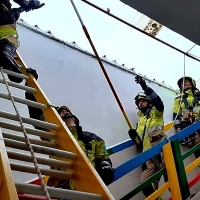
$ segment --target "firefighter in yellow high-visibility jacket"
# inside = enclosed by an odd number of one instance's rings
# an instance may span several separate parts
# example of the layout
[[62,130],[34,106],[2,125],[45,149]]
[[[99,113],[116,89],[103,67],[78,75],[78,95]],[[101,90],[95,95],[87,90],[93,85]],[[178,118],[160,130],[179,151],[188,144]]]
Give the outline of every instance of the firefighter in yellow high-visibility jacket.
[[[16,22],[20,16],[20,12],[19,8],[11,8],[12,4],[11,6],[10,0],[0,0],[0,67],[13,71],[17,73],[22,73],[20,68],[16,62],[14,58],[14,55],[19,45],[18,34],[16,28]],[[33,9],[37,9],[45,5],[41,3],[37,0],[14,0],[15,2],[19,4],[24,11],[29,11]],[[9,75],[8,76],[9,79],[14,82],[19,83],[23,81],[23,79]]]
[[[140,76],[136,76],[135,81],[140,84],[145,93],[139,93],[135,98],[135,103],[137,106],[139,111],[138,112],[139,120],[136,126],[136,129],[130,129],[128,133],[131,139],[135,142],[135,138],[139,136],[141,152],[145,151],[157,144],[165,137],[164,130],[164,123],[163,118],[164,110],[164,106],[163,102],[159,96],[155,92],[153,89],[147,86],[145,80]],[[149,178],[165,166],[163,160],[161,153],[160,154],[142,164],[141,182],[143,182]],[[143,194],[147,197],[153,193],[158,187],[159,180],[156,181],[143,189]],[[167,180],[167,176],[165,174],[164,178]],[[160,197],[155,200],[159,200],[162,198]]]
[[[196,87],[196,82],[190,77],[186,76],[179,79],[177,83],[180,89],[181,95],[180,95],[174,99],[173,118],[174,121],[175,119],[175,128],[176,132],[178,132],[198,121],[200,120],[200,92]],[[187,137],[180,142],[182,145],[186,145],[189,149],[200,143],[200,130]],[[194,154],[196,158],[200,157],[200,150],[197,150]]]

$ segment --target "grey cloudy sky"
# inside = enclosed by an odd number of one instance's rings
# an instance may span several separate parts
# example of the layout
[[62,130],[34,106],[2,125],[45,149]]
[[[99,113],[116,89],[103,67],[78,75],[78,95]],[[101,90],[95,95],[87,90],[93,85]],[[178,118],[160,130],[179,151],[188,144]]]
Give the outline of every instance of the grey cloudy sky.
[[[117,21],[95,9],[84,3],[79,0],[74,0],[75,3],[95,45],[100,56],[106,55],[109,60],[115,60],[120,64],[124,63],[127,68],[135,68],[136,72],[145,75],[150,78],[155,79],[159,82],[165,81],[166,85],[170,85],[177,90],[176,82],[184,73],[184,56],[181,54],[143,34]],[[31,25],[38,25],[43,31],[51,30],[53,35],[66,41],[69,42],[75,41],[78,46],[92,53],[92,50],[69,0],[59,0],[55,1],[51,0],[42,0],[46,5],[41,9],[26,13],[21,13],[21,18]],[[113,14],[118,16],[133,24],[137,23],[136,19],[140,16],[137,11],[124,4],[118,0],[89,0],[104,9],[109,8]],[[157,36],[159,38],[185,51],[187,51],[195,44],[164,27]],[[192,76],[196,80],[200,78],[200,63],[191,59],[186,57],[186,75]],[[196,46],[189,52],[198,56],[199,46]]]

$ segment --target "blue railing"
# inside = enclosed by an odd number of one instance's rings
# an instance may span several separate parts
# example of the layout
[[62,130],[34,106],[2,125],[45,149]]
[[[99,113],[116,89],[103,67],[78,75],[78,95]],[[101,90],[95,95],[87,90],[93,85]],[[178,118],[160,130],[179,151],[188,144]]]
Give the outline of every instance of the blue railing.
[[107,149],[107,151],[109,154],[110,155],[114,154],[121,151],[134,145],[136,144],[131,140],[130,139],[128,140],[123,142],[111,147]]
[[[200,128],[200,121],[197,122],[181,131],[174,135],[169,138],[169,140],[164,140],[158,144],[144,152],[125,162],[119,166],[115,168],[114,174],[114,178],[113,182],[114,182],[128,173],[136,168],[140,166],[145,162],[150,159],[162,152],[162,147],[170,141],[175,141],[173,140],[177,139],[180,141],[187,137],[191,134],[199,130]],[[119,152],[119,150],[123,150],[122,147],[126,147],[123,149],[127,148],[126,145],[131,145],[131,143],[128,141],[125,142],[111,148],[115,150],[113,151]],[[133,146],[135,144],[133,143],[132,143]]]
[[166,139],[155,146],[144,152],[127,161],[121,165],[116,168],[115,169],[114,174],[114,178],[113,182],[117,180],[131,171],[136,168],[142,165],[142,164],[150,159],[155,156],[162,152],[162,146],[166,144],[167,144],[168,141]]

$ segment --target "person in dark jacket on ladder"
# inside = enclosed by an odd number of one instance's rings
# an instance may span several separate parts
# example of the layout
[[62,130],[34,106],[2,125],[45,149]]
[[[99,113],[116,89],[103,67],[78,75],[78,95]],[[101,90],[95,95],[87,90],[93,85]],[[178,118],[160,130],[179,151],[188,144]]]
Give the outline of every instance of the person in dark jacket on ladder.
[[[135,98],[135,103],[137,106],[139,111],[138,112],[139,120],[136,126],[136,129],[130,129],[128,133],[131,139],[135,142],[135,138],[139,136],[141,145],[139,147],[141,152],[145,151],[162,141],[165,136],[164,129],[164,123],[163,118],[164,110],[164,106],[163,102],[159,96],[155,92],[152,88],[148,87],[144,79],[140,76],[135,76],[135,82],[141,86],[145,93],[139,93]],[[164,163],[163,158],[161,154],[160,154],[142,164],[141,183],[148,179],[162,168],[164,167]],[[148,186],[143,190],[143,194],[147,197],[151,195],[158,188],[158,184],[159,180],[157,180]],[[166,181],[167,179],[166,174],[164,177]],[[155,200],[163,199],[160,197]]]
[[79,120],[71,111],[67,106],[62,106],[57,108],[57,111],[63,120],[82,149],[87,156],[90,161],[106,185],[108,185],[112,182],[113,176],[113,172],[112,163],[106,150],[105,141],[101,138],[95,134],[90,132],[84,131],[83,131],[81,126],[79,124]]
[[[97,171],[100,176],[106,185],[109,185],[112,181],[114,177],[114,170],[112,167],[112,163],[106,150],[105,141],[94,133],[83,131],[82,128],[79,123],[79,119],[75,116],[67,106],[60,106],[62,107],[57,107],[56,109],[62,119],[71,132],[71,133],[77,141],[80,146],[84,152],[87,156],[91,163]],[[74,189],[73,183],[71,180],[61,179],[50,177],[47,184],[49,186],[58,187],[68,189]],[[45,120],[45,117],[43,112],[41,109],[35,108],[28,106],[30,117],[36,119],[41,120]],[[35,69],[28,68],[26,73],[29,73],[33,75],[36,79],[37,81],[38,75]],[[36,101],[36,100],[33,94],[31,93],[26,92],[25,95],[28,100]],[[42,129],[38,127],[34,128],[40,129]],[[48,140],[44,138],[40,139],[46,140]],[[64,169],[59,169],[62,170]]]
[[[1,0],[0,3],[0,67],[10,70],[17,73],[22,73],[20,68],[16,62],[14,58],[15,52],[16,54],[16,50],[19,46],[18,34],[16,28],[16,22],[19,18],[20,14],[20,12],[25,11],[27,12],[31,10],[41,8],[44,4],[39,2],[38,0],[14,0],[14,3],[15,2],[21,6],[21,8],[11,8],[11,4],[9,0]],[[14,82],[19,83],[23,81],[23,79],[9,75],[8,76],[9,79]]]
[[[175,98],[174,101],[173,116],[173,120],[175,120],[175,127],[176,133],[185,128],[200,120],[200,92],[196,87],[196,83],[191,77],[185,76],[187,77],[183,77],[178,80],[177,84],[179,87],[181,94],[181,95]],[[180,143],[183,145],[185,145],[190,149],[199,143],[200,143],[200,130],[192,134],[187,138],[183,139]],[[200,158],[200,150],[197,150],[194,154],[196,158]]]

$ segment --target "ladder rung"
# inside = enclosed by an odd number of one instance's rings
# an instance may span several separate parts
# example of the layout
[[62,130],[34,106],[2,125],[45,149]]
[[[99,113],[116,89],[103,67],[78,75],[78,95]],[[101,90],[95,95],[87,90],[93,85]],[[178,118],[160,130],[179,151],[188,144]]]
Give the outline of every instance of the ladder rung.
[[[26,132],[29,134],[36,135],[44,138],[55,139],[55,134],[45,131],[38,130],[29,128],[25,128]],[[21,126],[12,124],[7,122],[0,122],[0,127],[8,129],[22,132],[23,131]]]
[[[13,82],[7,80],[8,85],[9,85],[16,88],[24,90],[31,93],[35,93],[37,90],[34,88],[27,86],[26,86]],[[2,79],[0,79],[0,83],[5,84],[5,81]]]
[[[47,158],[36,156],[37,161],[39,164],[48,165],[48,166],[61,168],[68,169],[72,169],[72,163],[58,160],[55,159]],[[7,150],[8,157],[11,159],[19,160],[29,162],[33,162],[33,159],[31,155],[26,154],[18,152],[14,152],[10,150]]]
[[[26,123],[30,124],[34,126],[43,127],[41,128],[49,129],[58,130],[59,128],[59,126],[55,124],[50,123],[39,120],[34,119],[25,117],[21,117],[23,122]],[[5,112],[1,110],[0,111],[0,117],[1,117],[17,121],[19,121],[19,120],[17,116],[17,115],[11,113]]]
[[[56,156],[68,159],[75,160],[77,156],[75,153],[64,151],[60,150],[47,147],[45,147],[37,145],[32,144],[32,147],[35,152],[43,154]],[[19,142],[14,140],[6,139],[5,137],[4,141],[6,146],[8,147],[15,148],[23,150],[28,150],[28,148],[26,144],[27,143]]]
[[9,70],[3,69],[2,70],[3,72],[10,75],[20,78],[27,80],[28,80],[29,77],[23,74],[20,74]]
[[[32,144],[34,144],[47,147],[56,148],[57,148],[57,145],[56,144],[51,142],[45,141],[38,139],[33,139],[31,138],[29,139]],[[19,141],[24,142],[25,142],[25,138],[17,135],[7,133],[3,132],[2,133],[3,137],[6,138]]]
[[[102,200],[102,196],[98,194],[89,193],[78,191],[63,189],[51,187],[47,187],[48,191],[50,195],[50,197],[55,198],[66,198],[72,200]],[[44,193],[41,186],[34,185],[32,184],[28,184],[16,183],[16,188],[18,193],[24,193],[36,195],[44,196]]]
[[[30,106],[37,108],[44,109],[47,107],[46,105],[39,103],[29,100],[24,99],[19,97],[13,96],[12,96],[13,98],[16,102],[24,104]],[[6,99],[10,100],[10,96],[9,95],[4,93],[0,93],[0,97]]]
[[[57,170],[48,169],[40,168],[41,173],[44,175],[45,175],[58,178],[64,179],[68,179],[73,180],[73,172],[65,172]],[[11,169],[15,171],[18,171],[30,173],[37,174],[36,168],[33,166],[23,165],[25,164],[14,163],[10,162]]]

